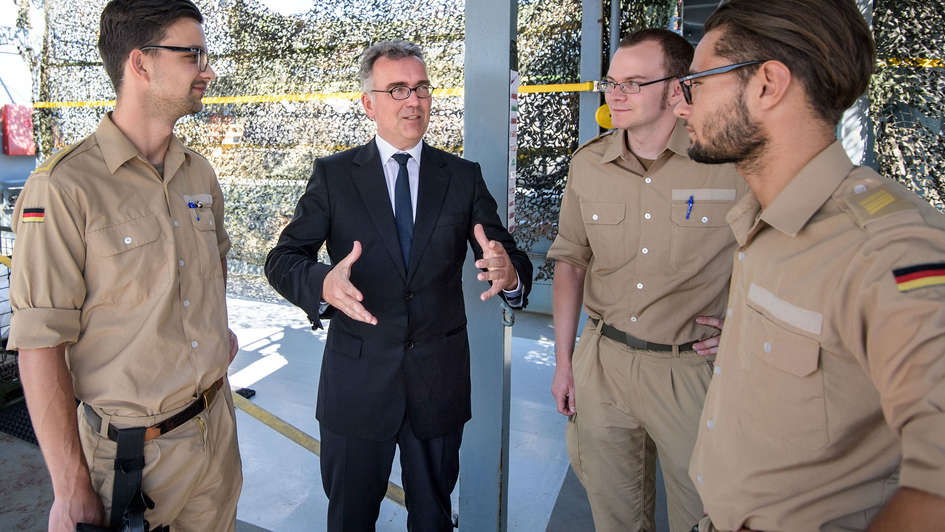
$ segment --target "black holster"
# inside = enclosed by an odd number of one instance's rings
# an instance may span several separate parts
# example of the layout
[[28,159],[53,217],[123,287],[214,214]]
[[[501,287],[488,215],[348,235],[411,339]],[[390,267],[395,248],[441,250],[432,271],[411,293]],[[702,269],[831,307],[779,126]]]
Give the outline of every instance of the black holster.
[[154,508],[154,503],[142,490],[142,473],[145,463],[143,451],[146,427],[134,427],[123,429],[117,429],[117,449],[114,465],[114,478],[110,519],[110,527],[106,528],[82,523],[77,524],[76,532],[168,532],[170,527],[160,526],[151,530],[148,523],[144,518],[145,511]]

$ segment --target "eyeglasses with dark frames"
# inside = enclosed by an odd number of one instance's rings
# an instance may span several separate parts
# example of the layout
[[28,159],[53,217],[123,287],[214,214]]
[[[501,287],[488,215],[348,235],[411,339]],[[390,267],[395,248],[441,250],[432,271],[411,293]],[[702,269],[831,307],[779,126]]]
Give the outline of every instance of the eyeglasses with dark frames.
[[768,60],[751,60],[753,61],[742,62],[715,68],[700,72],[694,73],[678,78],[678,81],[682,89],[684,98],[687,104],[692,105],[691,87],[694,79],[713,75],[726,73],[740,68],[765,62]]
[[431,85],[425,84],[414,87],[410,87],[403,85],[397,86],[387,90],[371,90],[372,93],[388,93],[395,100],[405,100],[409,98],[411,93],[415,92],[418,98],[424,99],[426,98],[430,98],[434,89]]
[[140,48],[140,50],[159,49],[177,52],[195,54],[197,67],[200,72],[205,72],[209,63],[208,53],[204,49],[193,47],[186,47],[163,45],[148,45]]
[[597,84],[597,88],[602,92],[606,94],[611,94],[618,86],[623,94],[635,94],[640,92],[641,87],[647,86],[675,78],[677,76],[669,76],[660,79],[641,83],[634,81],[617,82],[608,80],[599,81]]

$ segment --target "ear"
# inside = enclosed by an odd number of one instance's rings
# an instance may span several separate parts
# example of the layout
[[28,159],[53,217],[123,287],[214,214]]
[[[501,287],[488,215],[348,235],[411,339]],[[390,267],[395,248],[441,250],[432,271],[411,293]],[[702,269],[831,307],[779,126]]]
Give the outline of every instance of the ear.
[[140,50],[136,48],[131,51],[125,65],[125,78],[132,77],[139,79],[148,80],[150,79],[152,65],[150,57]]
[[666,102],[669,108],[674,108],[683,98],[682,89],[676,77],[667,81],[670,85],[669,89],[665,92],[667,92]]
[[755,83],[755,94],[761,110],[770,109],[776,106],[785,98],[793,79],[790,69],[780,61],[770,60],[761,65],[759,70],[749,83],[749,87]]
[[361,98],[361,102],[369,119],[374,120],[375,118],[374,101],[373,103],[372,95],[366,92],[362,92]]

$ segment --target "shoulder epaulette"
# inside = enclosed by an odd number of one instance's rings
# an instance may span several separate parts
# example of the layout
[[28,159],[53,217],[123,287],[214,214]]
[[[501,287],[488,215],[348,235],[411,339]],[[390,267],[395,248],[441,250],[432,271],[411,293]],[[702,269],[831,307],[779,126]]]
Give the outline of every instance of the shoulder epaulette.
[[872,186],[864,184],[855,184],[852,191],[844,199],[845,203],[856,222],[860,227],[865,227],[869,224],[900,212],[911,211],[918,213],[918,208],[915,203],[903,195],[902,191],[894,183],[883,183]]
[[573,152],[572,156],[576,154],[588,146],[589,146],[612,134],[618,130],[616,129],[611,129],[587,141],[582,144]]
[[44,173],[49,174],[57,164],[59,164],[67,154],[71,152],[84,142],[84,140],[68,146],[62,149],[47,159],[34,170],[34,174]]

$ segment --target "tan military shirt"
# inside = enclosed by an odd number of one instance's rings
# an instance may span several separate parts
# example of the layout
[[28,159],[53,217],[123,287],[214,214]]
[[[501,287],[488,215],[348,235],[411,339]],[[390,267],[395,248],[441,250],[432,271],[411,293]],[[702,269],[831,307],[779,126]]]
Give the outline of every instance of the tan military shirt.
[[133,416],[154,415],[185,405],[225,373],[230,359],[222,259],[231,244],[224,229],[222,194],[210,163],[172,137],[165,160],[164,180],[106,115],[94,134],[58,154],[31,174],[17,202],[13,222],[16,239],[11,287],[12,321],[9,345],[18,349],[50,347],[67,343],[66,358],[73,377],[76,397],[112,415]]
[[716,527],[727,531],[744,526],[764,531],[864,530],[900,484],[945,497],[945,218],[916,195],[867,168],[855,168],[837,141],[811,161],[763,211],[750,193],[727,216],[741,246],[735,256],[729,312],[690,467],[691,476]]
[[748,187],[731,165],[702,165],[688,159],[689,138],[682,121],[678,122],[663,154],[646,171],[627,146],[625,130],[617,130],[592,140],[574,153],[560,212],[558,234],[547,256],[585,269],[584,304],[587,313],[642,340],[666,344],[681,344],[715,335],[717,330],[694,323],[694,318],[699,315],[722,317],[724,312],[735,242],[724,216]]

